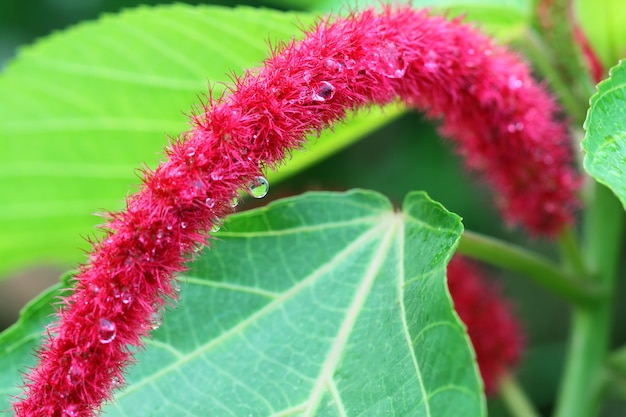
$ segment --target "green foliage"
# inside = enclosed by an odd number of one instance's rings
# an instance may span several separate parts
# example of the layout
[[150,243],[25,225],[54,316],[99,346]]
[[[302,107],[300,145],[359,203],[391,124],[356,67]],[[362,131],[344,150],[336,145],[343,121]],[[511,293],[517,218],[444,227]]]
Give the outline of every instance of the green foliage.
[[[267,207],[231,216],[209,250],[200,254],[182,280],[181,298],[177,309],[168,313],[129,375],[127,388],[116,395],[116,403],[105,407],[105,416],[144,415],[227,415],[256,416],[297,414],[307,415],[462,416],[474,417],[486,415],[481,389],[465,331],[453,311],[445,283],[445,268],[463,230],[459,218],[421,193],[408,194],[401,212],[396,212],[387,199],[373,192],[354,191],[346,193],[310,193],[271,204]],[[29,318],[43,316],[51,311],[47,303],[56,295],[50,292],[24,310],[22,322],[0,337],[0,346],[11,346],[0,357],[0,368],[5,370],[0,391],[14,393],[20,377],[11,363],[24,363],[43,324]]]
[[606,68],[610,68],[623,58],[626,51],[626,26],[623,21],[626,21],[626,9],[622,0],[604,0],[600,1],[592,0],[578,0],[574,2],[577,12],[577,16],[594,50]]
[[622,203],[626,207],[626,150],[626,119],[624,111],[626,104],[626,63],[622,62],[611,70],[609,78],[598,85],[598,91],[591,99],[591,105],[585,123],[586,135],[583,141],[583,148],[585,152],[584,167],[591,176],[599,182],[606,185],[615,193]]
[[[138,181],[134,170],[145,164],[154,168],[169,135],[174,137],[188,129],[186,113],[207,93],[207,79],[215,97],[219,96],[234,73],[258,66],[268,53],[268,39],[274,44],[291,39],[298,26],[312,24],[314,16],[247,8],[195,7],[176,5],[131,10],[78,26],[45,39],[32,47],[25,48],[0,77],[0,138],[4,146],[0,158],[0,231],[0,273],[28,262],[49,259],[74,263],[80,260],[81,253],[77,248],[87,246],[81,236],[89,235],[100,220],[91,213],[121,208],[124,197]],[[296,153],[283,169],[269,178],[274,182],[296,172],[357,139],[399,114],[401,108],[389,108],[384,114],[379,110],[364,113],[317,140],[319,151],[312,153]]]

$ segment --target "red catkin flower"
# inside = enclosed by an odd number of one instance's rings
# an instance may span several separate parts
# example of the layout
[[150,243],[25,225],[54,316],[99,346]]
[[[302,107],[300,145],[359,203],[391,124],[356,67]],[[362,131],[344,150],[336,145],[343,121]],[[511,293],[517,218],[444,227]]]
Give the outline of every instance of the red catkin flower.
[[145,171],[142,188],[127,200],[126,210],[113,214],[104,226],[104,237],[95,243],[88,263],[80,267],[73,293],[63,300],[57,322],[49,330],[49,336],[39,353],[40,362],[25,379],[25,395],[13,404],[18,417],[55,416],[81,417],[92,416],[123,381],[123,369],[131,360],[131,354],[150,331],[152,318],[175,293],[173,277],[182,270],[197,246],[205,244],[209,230],[231,211],[235,193],[260,177],[264,169],[276,166],[293,149],[301,145],[307,134],[317,132],[344,118],[349,110],[400,100],[434,118],[443,118],[441,131],[454,140],[470,167],[482,174],[497,191],[499,205],[508,221],[526,226],[532,233],[553,235],[571,220],[578,178],[568,165],[570,160],[564,125],[556,120],[558,108],[544,89],[532,80],[526,64],[467,25],[407,8],[385,8],[380,12],[369,10],[330,22],[322,21],[301,40],[277,48],[261,69],[244,74],[224,97],[210,101],[192,121],[194,126],[166,150],[168,159],[153,172]]
[[489,283],[483,278],[484,274],[477,266],[460,256],[456,255],[452,259],[447,268],[447,275],[448,287],[458,314],[465,325],[474,348],[479,369],[484,382],[486,394],[492,395],[497,392],[499,379],[508,371],[516,366],[521,356],[524,343],[524,336],[520,325],[512,313],[509,305],[503,300],[497,287]]

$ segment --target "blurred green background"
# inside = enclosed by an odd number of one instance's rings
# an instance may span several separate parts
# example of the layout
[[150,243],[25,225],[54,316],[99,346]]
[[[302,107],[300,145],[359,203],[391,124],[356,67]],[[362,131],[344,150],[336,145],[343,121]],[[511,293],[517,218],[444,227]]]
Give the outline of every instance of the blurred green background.
[[[533,247],[549,256],[555,255],[547,244],[534,240],[501,226],[497,212],[491,207],[489,193],[461,168],[448,143],[440,140],[435,133],[435,126],[422,120],[421,115],[410,113],[336,155],[280,184],[272,184],[270,194],[262,203],[272,198],[318,189],[342,190],[357,187],[378,190],[398,204],[410,190],[424,190],[450,210],[462,215],[466,229],[497,236]],[[520,376],[522,383],[545,414],[549,413],[561,369],[568,326],[568,310],[562,302],[525,278],[494,270],[493,274],[513,303],[527,329],[529,348],[522,365]],[[0,69],[15,55],[18,48],[36,39],[84,20],[95,19],[103,13],[109,13],[141,4],[173,3],[164,1],[102,0],[3,0],[0,4]],[[0,329],[16,321],[18,310],[25,302],[56,281],[62,271],[70,269],[72,265],[29,265],[18,271],[12,271],[12,279],[0,281]],[[181,2],[195,4],[247,5],[279,8],[281,4],[291,6],[300,5],[303,11],[316,1],[225,1]],[[602,415],[606,417],[626,415],[626,403],[615,400],[608,404]],[[617,319],[615,325],[615,346],[626,343],[626,330]],[[490,405],[490,416],[507,416],[497,398]],[[626,288],[623,281],[617,298],[626,294]],[[241,209],[253,208],[253,202],[247,202]],[[331,2],[317,2],[327,9]],[[621,308],[617,314],[620,318],[626,309]]]

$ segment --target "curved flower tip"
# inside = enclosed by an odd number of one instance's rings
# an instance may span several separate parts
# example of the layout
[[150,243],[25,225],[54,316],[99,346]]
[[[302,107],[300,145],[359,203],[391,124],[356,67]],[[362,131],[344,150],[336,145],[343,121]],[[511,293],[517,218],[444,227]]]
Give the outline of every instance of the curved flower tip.
[[524,336],[519,323],[513,314],[509,305],[502,297],[498,288],[488,282],[483,278],[483,274],[476,265],[461,257],[456,254],[448,265],[447,273],[448,287],[454,302],[455,309],[466,326],[470,339],[474,348],[479,369],[484,382],[486,394],[492,395],[497,392],[499,380],[519,362],[524,347]]
[[127,201],[126,210],[112,215],[103,227],[106,232],[102,240],[95,243],[88,263],[80,268],[74,293],[66,298],[39,356],[40,362],[25,379],[25,395],[13,404],[18,417],[49,416],[88,417],[94,414],[122,382],[123,370],[152,327],[151,319],[175,293],[174,277],[192,256],[196,247],[206,244],[208,231],[233,209],[233,199],[239,190],[258,180],[264,168],[277,166],[289,151],[301,145],[308,134],[315,133],[344,118],[348,110],[392,102],[398,99],[442,121],[441,130],[455,140],[468,165],[483,175],[494,186],[504,217],[538,234],[553,235],[572,219],[572,211],[576,204],[577,174],[572,170],[564,125],[556,119],[559,110],[545,89],[532,80],[529,69],[518,58],[467,25],[406,7],[386,7],[380,13],[370,9],[338,20],[321,22],[301,40],[277,48],[261,69],[244,74],[224,97],[209,100],[202,113],[193,117],[193,128],[166,150],[168,159],[153,172],[145,172],[143,187]]

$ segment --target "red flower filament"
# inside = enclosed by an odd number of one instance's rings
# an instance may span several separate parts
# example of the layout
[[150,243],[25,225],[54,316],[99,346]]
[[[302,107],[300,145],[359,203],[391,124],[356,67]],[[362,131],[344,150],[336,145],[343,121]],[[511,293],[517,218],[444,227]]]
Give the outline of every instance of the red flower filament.
[[79,269],[74,292],[66,298],[39,356],[40,362],[25,379],[25,395],[13,404],[18,416],[92,416],[123,381],[123,369],[131,360],[131,347],[142,346],[142,338],[149,333],[153,319],[169,297],[175,297],[173,275],[184,270],[196,247],[205,244],[209,230],[230,212],[237,192],[261,176],[264,169],[277,166],[291,149],[301,146],[307,134],[317,132],[344,118],[347,111],[374,105],[383,105],[398,99],[434,118],[442,118],[441,133],[454,139],[469,167],[482,174],[496,190],[498,202],[507,221],[525,226],[533,233],[552,235],[571,221],[578,179],[571,167],[564,125],[555,120],[558,108],[544,89],[532,80],[527,65],[467,25],[407,8],[386,8],[380,13],[370,10],[333,21],[322,21],[301,41],[278,47],[260,70],[244,74],[224,97],[209,100],[202,113],[192,118],[194,127],[166,150],[168,159],[153,172],[145,172],[142,189],[127,200],[126,210],[112,215],[104,226],[105,236],[94,244],[90,261]]

